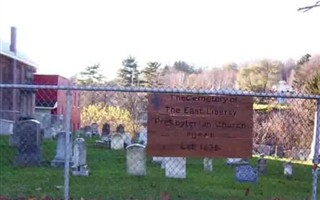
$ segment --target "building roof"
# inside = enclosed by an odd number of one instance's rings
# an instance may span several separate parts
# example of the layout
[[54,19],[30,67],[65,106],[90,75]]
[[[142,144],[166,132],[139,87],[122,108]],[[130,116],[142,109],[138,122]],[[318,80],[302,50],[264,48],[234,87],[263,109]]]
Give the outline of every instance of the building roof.
[[5,56],[16,60],[26,64],[33,67],[38,67],[38,65],[27,57],[26,55],[21,52],[17,51],[16,55],[14,52],[10,51],[10,44],[6,42],[5,42],[0,39],[0,54],[4,55]]
[[47,74],[39,73],[35,73],[34,76],[44,77],[48,76],[49,77],[57,77],[62,78],[66,80],[70,80],[69,79],[61,75],[57,74]]

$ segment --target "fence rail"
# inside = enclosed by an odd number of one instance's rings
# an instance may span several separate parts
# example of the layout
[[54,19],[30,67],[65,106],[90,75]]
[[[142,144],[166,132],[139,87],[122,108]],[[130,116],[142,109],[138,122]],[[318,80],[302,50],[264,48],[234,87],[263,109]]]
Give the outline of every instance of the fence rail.
[[41,89],[64,90],[88,91],[121,92],[130,92],[134,93],[138,92],[153,93],[170,93],[193,94],[228,95],[237,95],[255,97],[273,97],[288,98],[311,99],[320,99],[320,95],[293,93],[265,92],[260,92],[244,91],[232,89],[211,89],[213,90],[206,89],[202,89],[168,88],[157,88],[135,87],[119,87],[97,86],[82,86],[66,85],[68,86],[62,85],[44,85],[10,84],[0,84],[0,88],[23,89]]
[[[218,90],[171,88],[151,88],[54,85],[38,85],[0,84],[0,169],[0,198],[11,198],[28,197],[43,198],[47,197],[70,199],[164,199],[209,199],[240,199],[244,198],[261,199],[281,198],[288,199],[319,199],[318,175],[320,130],[320,95],[315,95],[292,93],[259,93],[235,90]],[[248,158],[184,157],[161,157],[147,154],[152,131],[148,133],[148,94],[165,94],[163,93],[183,95],[217,95],[253,98],[252,119],[239,118],[241,122],[252,120],[252,155]],[[169,119],[164,124],[169,127],[163,130],[174,134],[171,124],[177,123],[186,130],[192,130],[192,138],[210,137],[215,134],[214,127],[212,132],[189,128],[199,126],[191,120],[198,119],[186,114],[182,120]],[[235,117],[229,129],[222,134],[232,135],[239,120]],[[220,108],[211,103],[205,102],[218,112]],[[13,91],[17,94],[17,101],[12,101]],[[6,118],[8,111],[12,114],[9,121]],[[225,115],[211,119],[226,119]],[[167,141],[176,144],[177,141]],[[241,107],[241,103],[235,107]]]

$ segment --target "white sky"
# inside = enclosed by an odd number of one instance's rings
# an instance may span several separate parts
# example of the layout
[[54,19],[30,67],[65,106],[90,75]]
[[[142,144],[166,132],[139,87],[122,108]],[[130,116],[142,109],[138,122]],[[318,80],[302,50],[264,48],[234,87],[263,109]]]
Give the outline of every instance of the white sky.
[[320,53],[320,8],[316,8],[305,13],[298,12],[296,8],[314,4],[316,0],[151,0],[82,0],[75,1],[59,0],[51,1],[45,0],[37,1],[0,0],[0,38],[8,42],[10,41],[10,26],[17,26],[17,48],[39,64],[38,73],[59,74],[68,77],[82,71],[85,67],[99,62],[107,78],[113,78],[121,65],[121,60],[130,55],[136,57],[139,65],[144,68],[146,61],[157,61],[163,64],[171,64],[175,61],[182,60],[197,66],[217,67],[227,62],[241,62],[264,58],[286,60],[290,58],[298,59],[303,55],[307,53],[313,54]]

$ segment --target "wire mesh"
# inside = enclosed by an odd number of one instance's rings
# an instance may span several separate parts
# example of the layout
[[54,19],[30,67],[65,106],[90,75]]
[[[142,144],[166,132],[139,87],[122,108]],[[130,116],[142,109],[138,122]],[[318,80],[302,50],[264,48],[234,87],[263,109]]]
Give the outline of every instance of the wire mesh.
[[[158,88],[79,87],[74,86],[16,85],[8,85],[0,84],[2,103],[0,110],[1,155],[0,196],[13,198],[28,196],[62,198],[63,192],[65,157],[68,151],[70,155],[70,168],[68,190],[71,199],[163,199],[167,198],[176,199],[239,199],[243,198],[262,199],[280,198],[289,199],[303,199],[310,198],[314,187],[319,199],[318,185],[311,182],[314,172],[314,161],[316,135],[315,120],[318,96],[301,94],[255,93],[235,90],[217,90]],[[253,99],[253,125],[252,156],[248,158],[182,157],[152,156],[147,153],[148,145],[148,101],[147,96],[152,93],[167,93],[185,95],[189,94],[208,95],[246,96]],[[15,159],[22,151],[24,155],[23,159],[27,165],[15,165]],[[65,149],[66,135],[71,130],[70,145]],[[69,129],[66,125],[67,109],[70,105],[70,116]],[[71,103],[67,104],[67,91],[71,92]],[[12,101],[13,92],[17,92],[18,100]]]

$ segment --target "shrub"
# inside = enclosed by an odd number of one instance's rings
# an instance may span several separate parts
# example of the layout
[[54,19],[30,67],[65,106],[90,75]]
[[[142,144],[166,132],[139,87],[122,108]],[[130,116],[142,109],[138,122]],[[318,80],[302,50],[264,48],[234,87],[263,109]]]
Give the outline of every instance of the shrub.
[[81,112],[81,123],[84,127],[86,125],[90,125],[93,123],[97,123],[99,126],[100,132],[104,123],[109,123],[112,132],[116,130],[116,126],[120,124],[124,124],[126,132],[130,132],[132,135],[134,132],[134,127],[135,125],[132,117],[128,110],[119,107],[109,106],[105,105],[101,103],[96,103],[98,104],[89,105],[83,108]]
[[305,149],[310,149],[313,135],[313,122],[309,120],[309,115],[315,115],[315,109],[307,109],[306,104],[312,104],[315,102],[311,100],[293,100],[288,102],[289,103],[287,109],[281,110],[276,110],[269,112],[254,112],[254,142],[260,144],[279,145],[284,146],[286,150],[290,150],[294,148]]

